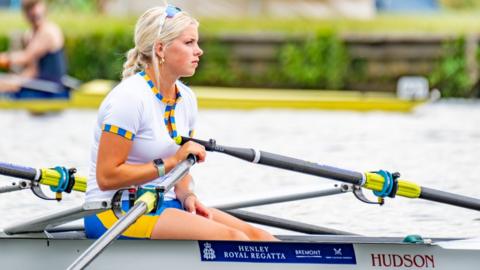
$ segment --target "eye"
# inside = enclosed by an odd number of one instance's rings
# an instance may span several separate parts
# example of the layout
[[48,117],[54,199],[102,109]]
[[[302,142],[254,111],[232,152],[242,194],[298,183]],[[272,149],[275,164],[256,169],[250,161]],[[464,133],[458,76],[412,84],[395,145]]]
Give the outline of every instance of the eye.
[[196,42],[194,41],[196,40],[192,39],[187,41],[186,40],[185,44],[190,45]]

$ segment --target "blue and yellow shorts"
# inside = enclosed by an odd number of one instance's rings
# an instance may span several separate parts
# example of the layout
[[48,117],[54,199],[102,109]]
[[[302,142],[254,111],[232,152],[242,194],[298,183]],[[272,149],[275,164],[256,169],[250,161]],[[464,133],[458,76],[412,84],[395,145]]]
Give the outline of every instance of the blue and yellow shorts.
[[[180,200],[172,200],[164,201],[161,207],[154,213],[150,213],[141,217],[126,230],[119,238],[122,239],[141,239],[150,238],[151,234],[160,214],[167,208],[172,208],[183,209]],[[85,231],[87,238],[96,239],[101,236],[118,220],[112,210],[108,210],[98,214],[85,217],[84,219]],[[128,201],[122,201],[122,207],[124,210],[128,209]]]

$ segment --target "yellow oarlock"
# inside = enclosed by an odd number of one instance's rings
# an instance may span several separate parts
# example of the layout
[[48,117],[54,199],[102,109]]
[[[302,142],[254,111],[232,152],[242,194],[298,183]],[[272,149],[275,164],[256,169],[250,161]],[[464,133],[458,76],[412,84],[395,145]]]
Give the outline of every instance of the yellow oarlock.
[[[41,169],[41,176],[40,183],[45,185],[57,187],[58,186],[61,175],[59,172],[54,169],[44,168]],[[82,192],[86,192],[87,184],[87,180],[85,177],[79,176],[75,176],[75,182],[73,187],[73,191],[74,190]]]
[[136,204],[141,201],[147,204],[147,209],[146,213],[150,213],[154,208],[157,202],[157,197],[154,191],[148,191],[144,193],[135,201],[135,205]]
[[[396,195],[405,197],[410,198],[419,198],[421,193],[421,187],[414,183],[408,181],[402,180],[398,180],[398,188],[396,192]],[[366,181],[363,187],[371,190],[378,191],[382,191],[385,180],[384,180],[383,176],[379,175],[380,174],[369,172],[364,173],[366,177]]]

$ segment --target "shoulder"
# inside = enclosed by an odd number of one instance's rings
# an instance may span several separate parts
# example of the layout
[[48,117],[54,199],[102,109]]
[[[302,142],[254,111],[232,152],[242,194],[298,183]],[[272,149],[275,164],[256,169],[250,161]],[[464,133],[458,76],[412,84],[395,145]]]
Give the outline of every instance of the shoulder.
[[53,35],[58,35],[58,34],[62,35],[62,31],[60,27],[56,24],[52,22],[46,22],[45,27],[45,31],[48,32]]
[[119,84],[111,90],[102,103],[98,111],[97,121],[100,126],[105,123],[120,127],[135,134],[138,132],[145,118],[145,112],[150,108],[151,100],[148,99],[149,89],[145,89],[147,84],[141,81],[141,77],[136,74],[125,79]]
[[64,45],[64,39],[62,31],[59,26],[54,23],[50,22],[46,22],[38,31],[33,37],[32,42],[35,38],[36,39],[41,43],[46,45],[49,47],[48,51],[51,52],[55,51],[63,47]]
[[111,90],[103,102],[108,104],[116,103],[127,104],[130,106],[143,103],[148,89],[146,89],[147,86],[140,76],[136,74],[123,80],[116,86]]

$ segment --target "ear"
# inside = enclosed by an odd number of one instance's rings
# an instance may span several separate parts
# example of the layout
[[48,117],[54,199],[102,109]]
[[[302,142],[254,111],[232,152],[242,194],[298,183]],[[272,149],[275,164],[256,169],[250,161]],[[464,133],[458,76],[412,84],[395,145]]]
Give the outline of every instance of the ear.
[[162,43],[159,42],[155,44],[155,52],[156,56],[160,58],[160,59],[164,58],[164,47]]

